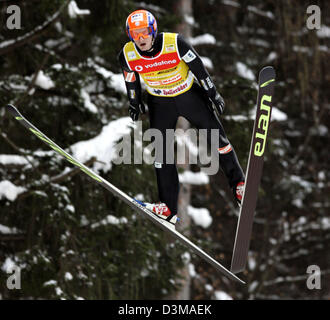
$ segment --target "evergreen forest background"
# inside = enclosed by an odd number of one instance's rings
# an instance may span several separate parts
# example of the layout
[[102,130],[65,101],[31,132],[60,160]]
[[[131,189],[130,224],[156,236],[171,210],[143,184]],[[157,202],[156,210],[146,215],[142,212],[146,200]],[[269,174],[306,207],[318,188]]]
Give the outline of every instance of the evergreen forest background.
[[[19,1],[1,1],[0,10],[0,299],[163,299],[178,296],[184,285],[189,287],[185,297],[191,299],[330,299],[330,187],[329,136],[330,112],[329,96],[330,18],[328,1],[236,0],[149,1],[89,0],[23,0]],[[145,163],[139,165],[108,163],[97,155],[112,152],[104,141],[115,139],[116,128],[128,127],[128,103],[117,55],[126,42],[125,21],[129,13],[138,8],[148,9],[157,17],[159,32],[177,32],[180,25],[188,25],[192,34],[189,40],[202,58],[227,105],[221,121],[245,171],[252,132],[258,73],[265,65],[273,65],[277,75],[271,124],[247,268],[241,276],[248,284],[243,286],[230,281],[145,219],[141,218],[128,207],[67,162],[21,126],[3,108],[9,103],[16,105],[22,113],[43,132],[70,153],[78,149],[79,142],[90,141],[89,147],[93,146],[93,139],[104,133],[102,140],[88,156],[80,155],[84,163],[129,195],[142,197],[146,201],[157,201],[157,189],[153,166]],[[203,208],[212,216],[212,223],[205,227],[190,221],[189,237],[226,266],[230,266],[238,212],[225,178],[221,172],[202,184],[191,183],[190,211]],[[321,13],[321,29],[310,30],[306,27],[307,9],[311,4],[319,6]],[[307,268],[314,265],[321,269],[321,289],[309,290],[306,284],[308,277]],[[9,290],[6,285],[10,269],[14,264],[21,269],[21,290]],[[18,5],[21,11],[21,29],[10,29],[6,24],[10,15],[6,9],[12,5]],[[142,116],[144,130],[148,129],[148,113]],[[197,174],[201,169],[195,164],[188,170]],[[182,9],[185,4],[191,7],[187,15]],[[189,270],[183,279],[182,268]]]

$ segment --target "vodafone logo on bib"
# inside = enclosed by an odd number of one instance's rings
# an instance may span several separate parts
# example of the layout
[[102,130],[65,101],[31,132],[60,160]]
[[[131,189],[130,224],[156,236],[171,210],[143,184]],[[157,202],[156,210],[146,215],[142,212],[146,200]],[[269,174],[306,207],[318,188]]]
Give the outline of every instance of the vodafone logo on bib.
[[158,71],[167,69],[172,68],[179,64],[180,60],[180,59],[175,51],[171,53],[161,54],[161,55],[153,59],[147,59],[143,58],[131,61],[128,61],[131,70],[134,70],[140,73],[146,73]]
[[144,66],[148,69],[149,68],[151,68],[165,65],[174,64],[178,61],[175,59],[171,60],[163,61],[152,63],[154,64],[148,64]]
[[144,67],[140,65],[135,66],[135,70],[138,72],[140,72],[145,68],[149,70],[152,69],[158,68],[164,66],[172,66],[177,64],[177,60],[175,59],[171,60],[164,60],[159,62],[155,62],[151,64],[145,64]]

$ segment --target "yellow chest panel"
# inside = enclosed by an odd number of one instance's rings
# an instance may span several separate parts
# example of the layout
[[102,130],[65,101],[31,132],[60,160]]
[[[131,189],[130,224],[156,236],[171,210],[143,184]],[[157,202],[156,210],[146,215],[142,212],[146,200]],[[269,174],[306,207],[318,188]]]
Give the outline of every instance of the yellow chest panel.
[[126,61],[130,69],[139,73],[146,85],[146,89],[150,94],[158,96],[175,96],[184,92],[190,89],[193,83],[194,78],[187,65],[179,56],[177,45],[177,34],[173,33],[163,33],[163,43],[161,51],[157,56],[150,58],[141,56],[137,50],[134,43],[132,42],[127,43],[124,48],[124,53]]

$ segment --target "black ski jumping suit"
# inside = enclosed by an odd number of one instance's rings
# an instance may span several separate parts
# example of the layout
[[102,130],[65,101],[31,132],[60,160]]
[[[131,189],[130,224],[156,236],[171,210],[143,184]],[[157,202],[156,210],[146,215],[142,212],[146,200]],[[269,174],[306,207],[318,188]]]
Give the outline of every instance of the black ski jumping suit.
[[[175,129],[179,115],[185,117],[196,129],[207,129],[207,136],[210,143],[211,129],[219,129],[219,157],[220,165],[226,176],[230,187],[235,188],[238,182],[245,180],[243,171],[240,166],[235,152],[227,138],[223,127],[209,108],[211,101],[217,94],[215,87],[199,56],[190,44],[185,41],[183,37],[177,34],[169,34],[169,39],[175,37],[175,44],[164,43],[166,34],[161,32],[155,39],[151,51],[142,51],[131,42],[128,49],[123,48],[118,57],[124,75],[128,98],[131,105],[136,106],[143,104],[141,97],[141,87],[139,73],[145,67],[154,68],[165,63],[171,63],[176,60],[171,55],[168,61],[165,57],[166,49],[171,50],[176,44],[176,51],[183,64],[197,79],[199,84],[194,80],[190,83],[176,86],[172,91],[163,89],[167,86],[157,88],[159,81],[149,82],[156,87],[149,87],[147,99],[150,121],[150,127],[160,130],[165,142],[166,129]],[[166,143],[163,143],[163,159],[156,159],[155,167],[160,201],[166,204],[173,214],[177,214],[179,183],[176,165],[172,163],[166,164]],[[173,74],[177,66],[166,69]],[[174,76],[167,81],[175,81],[180,76]],[[151,63],[142,65],[143,59]],[[163,72],[156,69],[156,74]],[[164,60],[161,59],[164,52]],[[146,73],[152,78],[151,74]],[[157,60],[153,60],[156,56]]]

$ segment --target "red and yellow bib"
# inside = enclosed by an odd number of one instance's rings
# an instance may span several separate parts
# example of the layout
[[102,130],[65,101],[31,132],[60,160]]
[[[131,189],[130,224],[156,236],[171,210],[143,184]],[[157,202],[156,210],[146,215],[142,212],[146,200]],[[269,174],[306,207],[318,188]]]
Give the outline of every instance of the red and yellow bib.
[[161,96],[172,97],[183,93],[190,89],[194,81],[194,77],[187,64],[179,56],[177,45],[177,34],[173,33],[163,33],[163,44],[162,49],[156,57],[150,58],[141,56],[137,50],[135,44],[132,42],[127,43],[124,47],[124,55],[130,70],[138,72],[144,81],[146,86],[146,90],[151,94],[157,96]]

